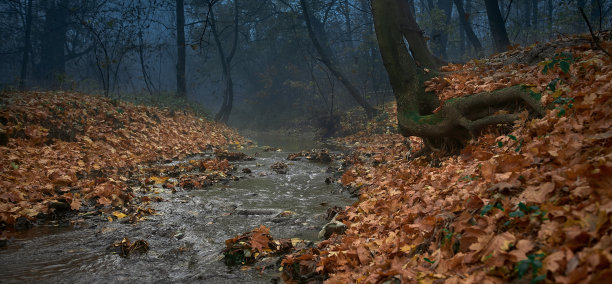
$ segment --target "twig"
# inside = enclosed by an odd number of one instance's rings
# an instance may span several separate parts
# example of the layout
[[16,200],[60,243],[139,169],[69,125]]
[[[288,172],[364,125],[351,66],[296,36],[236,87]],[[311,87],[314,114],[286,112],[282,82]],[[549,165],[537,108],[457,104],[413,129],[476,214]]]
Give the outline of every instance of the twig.
[[587,17],[584,12],[583,8],[581,7],[580,6],[579,10],[588,27],[594,43],[596,47],[602,51],[607,55],[611,57],[612,57],[612,54],[611,54],[602,47],[599,43],[599,39],[594,33],[592,29],[592,27]]

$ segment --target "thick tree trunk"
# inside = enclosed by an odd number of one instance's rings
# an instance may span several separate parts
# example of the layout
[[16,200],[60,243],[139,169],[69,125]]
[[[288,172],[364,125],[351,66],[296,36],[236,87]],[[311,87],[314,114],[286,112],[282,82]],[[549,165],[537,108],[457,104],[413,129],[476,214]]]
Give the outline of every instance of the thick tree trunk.
[[305,0],[300,0],[301,6],[305,20],[309,36],[315,48],[321,57],[321,61],[329,70],[343,85],[347,90],[351,96],[364,110],[368,118],[373,117],[376,113],[376,109],[369,104],[360,94],[358,90],[340,70],[340,69],[332,58],[333,56],[325,39],[324,42],[325,46],[323,46],[313,29],[313,25],[317,24],[313,16],[312,16]]
[[483,49],[480,41],[474,32],[469,22],[468,16],[465,12],[463,6],[463,0],[454,0],[454,2],[458,12],[460,21],[464,31],[468,39],[474,48],[478,56],[482,56]]
[[32,0],[28,0],[26,6],[27,4],[26,11],[26,16],[25,33],[23,51],[19,84],[19,89],[24,90],[26,89],[27,73],[27,67],[29,62],[29,58],[31,50],[31,46],[32,14]]
[[184,28],[185,24],[184,9],[184,0],[176,0],[176,18],[177,40],[177,62],[176,69],[177,97],[186,97],[186,52],[185,33]]
[[[417,64],[419,57],[416,52],[409,52],[404,42],[404,36],[408,42],[420,42],[420,39],[409,38],[401,32],[409,28],[404,24],[414,20],[410,12],[406,13],[401,7],[404,0],[372,0],[376,33],[382,57],[396,98],[398,113],[398,121],[400,133],[405,136],[418,136],[424,138],[428,145],[435,146],[460,145],[483,128],[489,125],[501,123],[511,123],[518,118],[517,114],[496,115],[495,111],[513,103],[522,102],[541,115],[543,111],[536,99],[532,98],[528,92],[520,86],[516,86],[488,93],[482,93],[471,95],[445,102],[437,113],[432,113],[431,107],[423,108],[423,102],[431,103],[435,94],[426,92],[423,83],[426,79],[438,74],[435,69],[429,71]],[[417,33],[413,33],[408,36],[423,36]]]
[[67,2],[64,0],[53,0],[46,3],[46,8],[44,29],[41,41],[41,60],[37,67],[37,79],[42,85],[48,88],[58,88],[61,84],[61,80],[65,73],[65,56],[64,49],[67,38],[67,21],[68,15]]
[[506,51],[510,43],[505,26],[501,13],[499,9],[498,0],[485,0],[485,5],[488,18],[489,22],[490,29],[494,42],[497,51],[500,52]]

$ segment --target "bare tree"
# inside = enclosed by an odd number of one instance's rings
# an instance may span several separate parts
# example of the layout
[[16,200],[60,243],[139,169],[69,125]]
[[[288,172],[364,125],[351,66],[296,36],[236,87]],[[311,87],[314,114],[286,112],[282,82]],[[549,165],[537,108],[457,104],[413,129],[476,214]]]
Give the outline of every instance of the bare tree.
[[65,73],[65,66],[66,62],[65,51],[65,47],[67,40],[67,32],[69,12],[67,0],[51,0],[49,1],[44,1],[45,20],[41,42],[40,63],[38,64],[36,72],[39,83],[47,87],[55,88],[59,86],[61,79]]
[[[330,71],[343,85],[347,90],[351,96],[364,110],[369,118],[373,117],[377,110],[373,107],[362,97],[357,89],[340,70],[333,58],[333,55],[329,46],[324,32],[322,23],[312,15],[305,0],[300,0],[300,3],[308,31],[309,36],[323,63]],[[317,31],[315,34],[315,28]]]
[[19,89],[24,90],[26,89],[27,73],[27,67],[29,63],[29,58],[31,51],[31,42],[32,20],[32,0],[27,0],[26,14],[25,35],[24,39],[23,50],[19,83]]
[[186,97],[186,78],[185,74],[186,64],[186,59],[185,28],[184,4],[184,0],[176,0],[176,27],[177,53],[176,76],[177,89],[176,94],[179,97]]
[[482,56],[483,48],[480,41],[474,32],[470,23],[468,20],[469,19],[464,10],[463,5],[463,0],[454,0],[455,5],[457,9],[459,15],[459,19],[468,39],[474,48],[478,56]]
[[485,5],[489,23],[490,29],[494,42],[495,47],[498,52],[506,51],[510,43],[502,16],[498,4],[498,0],[485,0]]
[[208,1],[209,11],[208,22],[210,26],[221,63],[225,83],[224,98],[220,109],[215,116],[215,120],[226,123],[229,119],[233,107],[234,93],[231,69],[231,63],[236,51],[238,40],[238,36],[239,32],[238,27],[238,16],[239,18],[238,0],[234,0],[233,38],[232,46],[227,56],[221,41],[221,36],[217,25],[218,23],[214,11],[213,6],[217,1]]

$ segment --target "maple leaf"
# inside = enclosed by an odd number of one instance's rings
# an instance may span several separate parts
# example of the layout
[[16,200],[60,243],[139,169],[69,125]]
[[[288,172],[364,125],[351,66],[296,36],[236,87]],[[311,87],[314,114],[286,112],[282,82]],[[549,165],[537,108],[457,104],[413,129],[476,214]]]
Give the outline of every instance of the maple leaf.
[[269,244],[272,239],[269,235],[270,231],[266,226],[261,225],[261,226],[255,229],[251,232],[252,234],[250,241],[250,244],[252,248],[255,252],[264,252],[264,250],[269,249]]
[[78,199],[73,197],[72,202],[70,204],[71,209],[74,210],[79,210],[81,207],[81,200]]
[[253,235],[251,238],[250,242],[251,246],[255,252],[262,252],[267,249],[269,249],[269,246],[270,238],[266,235],[259,233],[253,233]]

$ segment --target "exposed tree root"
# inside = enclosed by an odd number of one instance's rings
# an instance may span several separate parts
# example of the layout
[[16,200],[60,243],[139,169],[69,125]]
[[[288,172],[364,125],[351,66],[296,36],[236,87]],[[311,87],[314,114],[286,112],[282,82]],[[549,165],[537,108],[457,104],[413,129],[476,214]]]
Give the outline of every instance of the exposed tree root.
[[467,140],[478,134],[480,130],[490,125],[505,124],[511,124],[519,118],[518,113],[512,113],[496,114],[500,110],[504,110],[506,106],[515,103],[521,103],[527,106],[537,115],[542,116],[545,112],[539,101],[530,94],[529,90],[522,86],[514,86],[495,91],[480,93],[447,101],[436,113],[428,115],[418,115],[413,112],[398,112],[398,118],[401,134],[408,136],[417,136],[425,138],[426,144],[431,150],[442,148],[449,151],[448,147],[461,146]]

